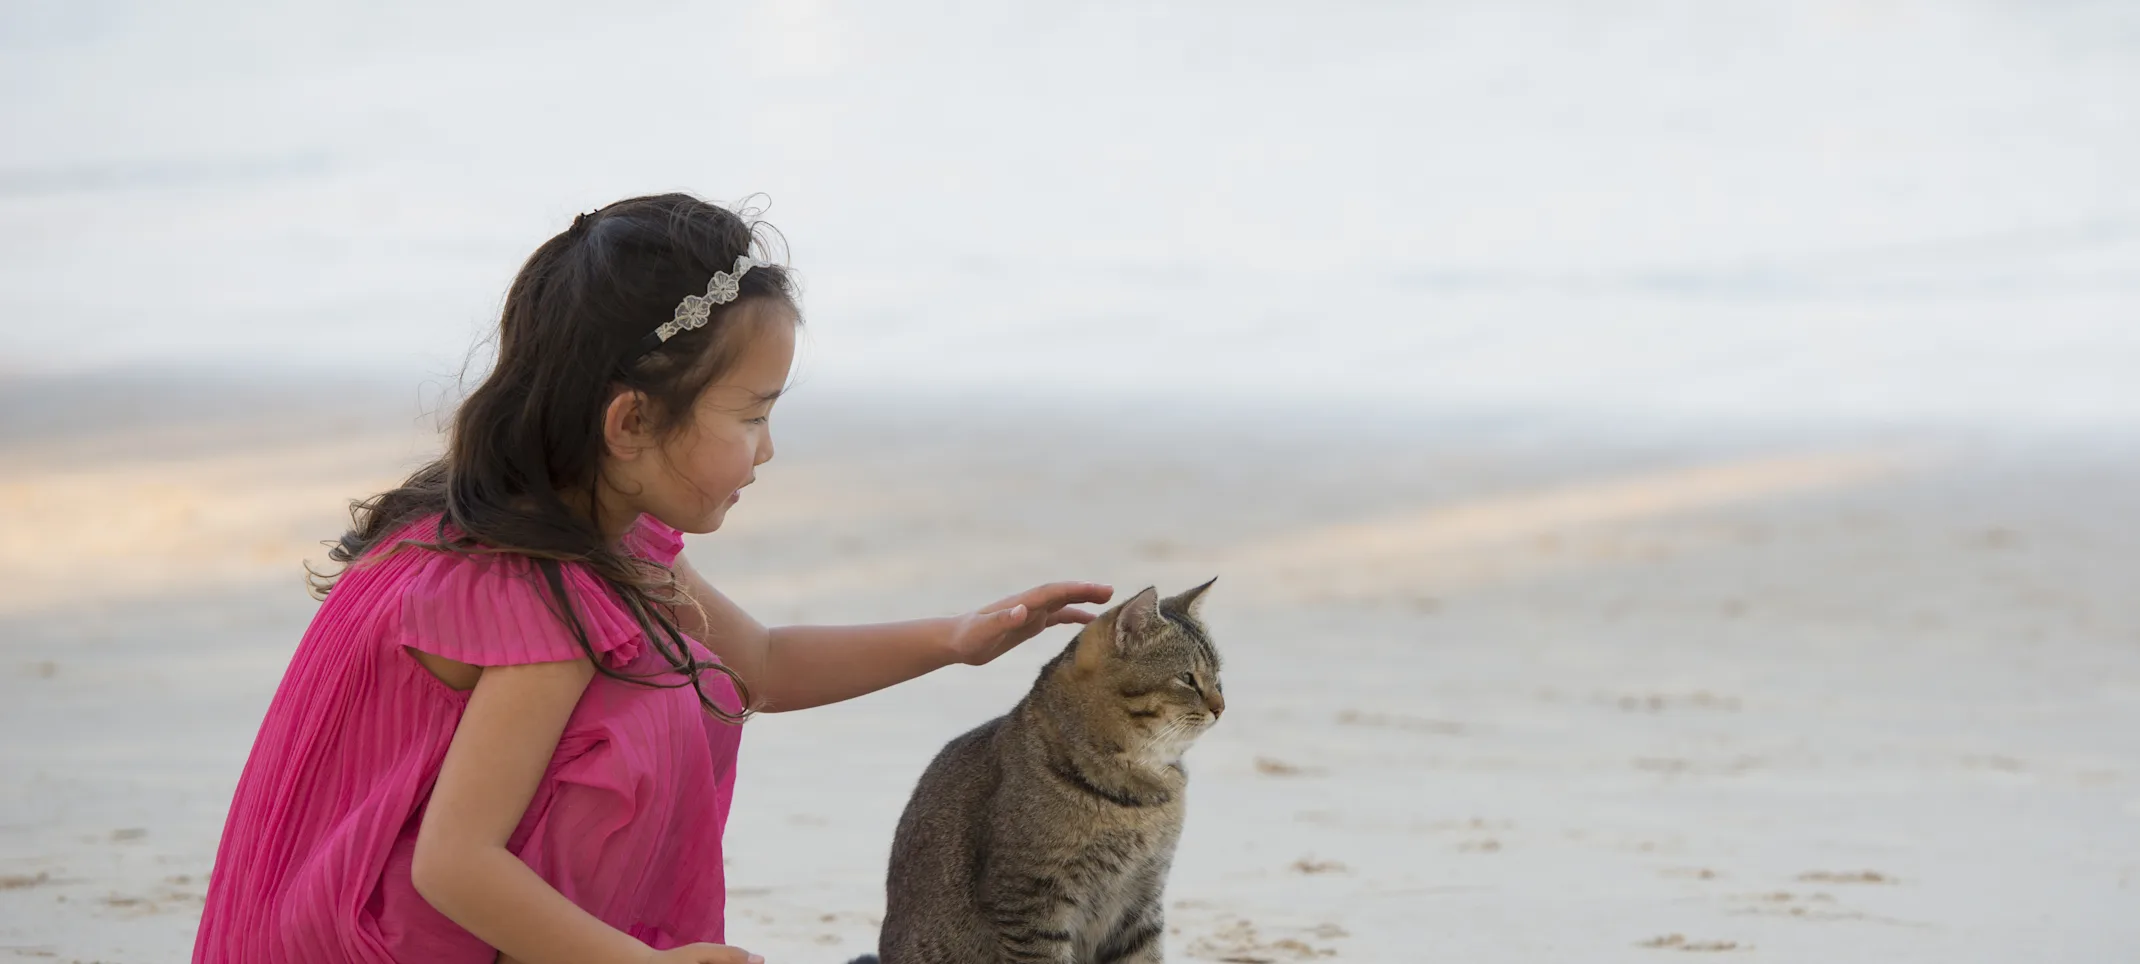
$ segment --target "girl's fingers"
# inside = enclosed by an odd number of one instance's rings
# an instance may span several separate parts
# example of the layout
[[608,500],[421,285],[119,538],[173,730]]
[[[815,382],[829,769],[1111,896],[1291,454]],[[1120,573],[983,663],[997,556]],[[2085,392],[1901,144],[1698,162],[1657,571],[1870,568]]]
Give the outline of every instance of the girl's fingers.
[[983,612],[994,612],[1015,605],[1024,605],[1030,610],[1050,611],[1075,603],[1102,603],[1111,598],[1113,591],[1111,587],[1100,584],[1080,582],[1061,582],[1041,585],[994,602],[983,608]]
[[1051,626],[1065,624],[1088,624],[1097,618],[1095,613],[1078,609],[1066,608],[1056,612],[1049,617],[1047,624]]
[[1112,596],[1113,588],[1101,584],[1082,582],[1061,582],[1042,585],[1019,596],[1035,608],[1052,609],[1078,603],[1104,603]]

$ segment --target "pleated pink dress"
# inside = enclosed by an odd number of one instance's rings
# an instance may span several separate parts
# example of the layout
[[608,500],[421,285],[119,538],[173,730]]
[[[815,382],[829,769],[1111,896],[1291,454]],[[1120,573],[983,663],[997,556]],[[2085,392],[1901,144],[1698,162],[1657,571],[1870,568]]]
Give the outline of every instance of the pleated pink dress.
[[[411,856],[424,808],[469,695],[446,686],[408,654],[407,647],[484,667],[584,658],[580,645],[548,605],[538,572],[523,556],[461,556],[410,547],[347,572],[330,594],[302,639],[269,709],[236,790],[214,867],[193,957],[195,964],[490,964],[496,952],[433,909],[410,885]],[[740,729],[705,712],[691,688],[649,688],[596,675],[577,706],[509,848],[562,894],[606,922],[659,948],[724,939],[722,833],[730,809]],[[568,564],[564,581],[593,646],[607,666],[648,674],[666,667],[614,593],[589,571]],[[644,516],[625,539],[628,551],[667,566],[681,549],[680,533]],[[737,709],[736,692],[719,673],[705,672],[701,684],[723,708]],[[436,516],[402,531],[429,541]],[[699,659],[714,658],[694,642]]]

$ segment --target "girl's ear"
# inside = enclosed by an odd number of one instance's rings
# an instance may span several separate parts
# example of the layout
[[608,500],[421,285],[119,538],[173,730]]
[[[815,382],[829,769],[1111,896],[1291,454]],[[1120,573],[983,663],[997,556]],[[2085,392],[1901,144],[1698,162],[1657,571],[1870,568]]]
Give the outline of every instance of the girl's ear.
[[615,393],[604,410],[603,427],[605,452],[613,458],[627,461],[635,459],[652,444],[652,422],[648,399],[644,393],[636,390],[620,390]]

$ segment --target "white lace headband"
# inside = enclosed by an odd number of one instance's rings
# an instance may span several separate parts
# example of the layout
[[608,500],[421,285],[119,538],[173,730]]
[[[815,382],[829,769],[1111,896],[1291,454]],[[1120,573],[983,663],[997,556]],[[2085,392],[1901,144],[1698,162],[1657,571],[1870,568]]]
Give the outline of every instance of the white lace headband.
[[737,257],[731,272],[716,271],[710,279],[704,295],[687,295],[676,308],[672,320],[658,327],[654,333],[660,342],[664,342],[681,331],[697,329],[707,323],[712,307],[731,302],[739,296],[741,276],[762,263],[746,255]]
[[745,255],[737,258],[731,271],[718,271],[713,274],[703,295],[696,294],[688,295],[677,306],[671,320],[662,324],[638,343],[627,360],[635,359],[655,349],[680,332],[699,328],[708,323],[713,308],[736,300],[740,293],[740,280],[751,268],[769,264]]

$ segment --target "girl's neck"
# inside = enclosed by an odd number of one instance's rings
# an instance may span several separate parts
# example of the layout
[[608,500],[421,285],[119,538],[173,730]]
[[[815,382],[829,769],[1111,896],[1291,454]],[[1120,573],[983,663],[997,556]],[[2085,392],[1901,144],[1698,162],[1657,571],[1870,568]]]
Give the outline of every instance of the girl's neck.
[[594,521],[605,542],[614,545],[619,543],[635,523],[640,513],[636,509],[609,498],[610,493],[603,491],[592,497],[577,493],[559,493],[559,497],[577,516]]

